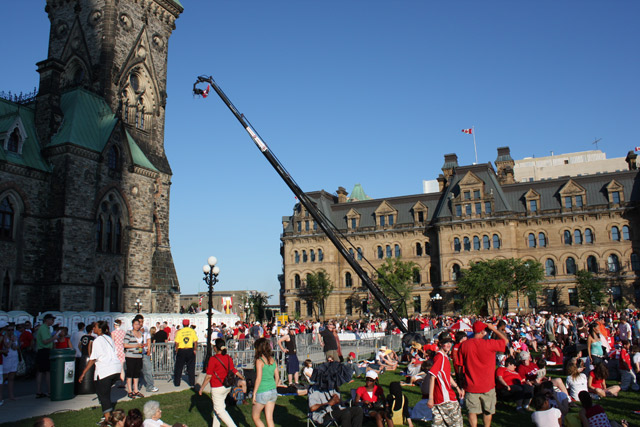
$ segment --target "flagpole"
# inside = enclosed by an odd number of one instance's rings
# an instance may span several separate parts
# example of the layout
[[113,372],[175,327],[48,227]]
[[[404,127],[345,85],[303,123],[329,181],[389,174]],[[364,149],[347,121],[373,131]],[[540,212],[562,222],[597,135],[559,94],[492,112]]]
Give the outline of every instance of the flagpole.
[[472,132],[474,144],[475,159],[475,163],[473,164],[478,164],[478,160],[476,144],[475,135],[475,129],[473,125],[472,127]]

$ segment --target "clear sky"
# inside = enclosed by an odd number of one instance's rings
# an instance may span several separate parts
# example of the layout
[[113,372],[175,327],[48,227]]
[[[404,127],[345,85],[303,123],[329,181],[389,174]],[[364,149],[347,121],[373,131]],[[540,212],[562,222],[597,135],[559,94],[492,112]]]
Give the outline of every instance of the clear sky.
[[[165,146],[173,171],[170,232],[173,255],[183,294],[205,289],[200,269],[210,254],[218,257],[221,271],[217,289],[259,289],[277,297],[282,263],[279,251],[282,216],[291,214],[296,199],[215,94],[205,100],[192,98],[191,89],[197,75],[212,75],[236,106],[247,117],[304,191],[348,189],[359,182],[374,199],[422,192],[422,180],[437,178],[446,153],[457,152],[460,165],[474,162],[473,138],[460,131],[475,125],[479,162],[494,162],[497,147],[510,146],[513,159],[594,149],[593,140],[610,157],[622,157],[640,143],[640,24],[640,2],[635,0],[438,1],[430,0],[181,0],[185,9],[169,42],[168,95]],[[49,27],[43,0],[2,1],[0,90],[29,91],[39,83],[35,63],[46,58]]]

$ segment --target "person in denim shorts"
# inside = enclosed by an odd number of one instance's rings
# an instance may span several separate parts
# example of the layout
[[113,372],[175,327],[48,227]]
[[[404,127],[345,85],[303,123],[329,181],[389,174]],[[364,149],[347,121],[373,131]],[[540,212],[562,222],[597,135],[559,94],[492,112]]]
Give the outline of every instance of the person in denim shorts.
[[255,360],[256,378],[254,386],[253,397],[252,419],[257,427],[264,427],[261,417],[262,410],[264,410],[268,427],[274,427],[273,414],[277,397],[277,387],[281,385],[280,383],[278,370],[276,362],[272,355],[272,350],[269,341],[264,338],[260,338],[254,343],[255,351]]

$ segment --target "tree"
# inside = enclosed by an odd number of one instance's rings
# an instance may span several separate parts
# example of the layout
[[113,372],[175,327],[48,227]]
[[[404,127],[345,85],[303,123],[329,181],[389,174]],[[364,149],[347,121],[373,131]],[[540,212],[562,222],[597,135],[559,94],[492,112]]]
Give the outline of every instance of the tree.
[[265,293],[261,292],[251,292],[248,297],[249,307],[250,305],[250,311],[254,316],[255,320],[264,320],[265,315],[266,311],[266,307],[268,303],[269,296]]
[[469,269],[462,270],[457,284],[459,293],[464,295],[463,304],[464,310],[479,313],[486,308],[492,313],[503,311],[508,300],[516,292],[519,301],[519,294],[533,294],[540,290],[541,282],[544,277],[544,271],[542,266],[539,262],[531,260],[524,261],[519,259],[512,258],[508,259],[495,259],[472,263]]
[[306,281],[306,289],[312,298],[315,304],[313,305],[317,308],[316,315],[318,319],[320,315],[324,316],[326,300],[333,290],[333,286],[329,279],[328,275],[323,269],[317,272],[308,274]]
[[606,299],[606,294],[605,290],[606,284],[604,279],[596,276],[591,272],[584,270],[580,270],[576,272],[577,290],[579,301],[586,311],[597,311],[598,309]]
[[[400,317],[407,317],[408,313],[407,308],[407,301],[410,299],[413,288],[413,282],[415,271],[418,267],[413,261],[405,262],[398,258],[387,258],[380,268],[377,271],[377,283],[382,292],[391,303],[391,305]],[[380,311],[382,307],[379,302],[375,299],[375,305]]]

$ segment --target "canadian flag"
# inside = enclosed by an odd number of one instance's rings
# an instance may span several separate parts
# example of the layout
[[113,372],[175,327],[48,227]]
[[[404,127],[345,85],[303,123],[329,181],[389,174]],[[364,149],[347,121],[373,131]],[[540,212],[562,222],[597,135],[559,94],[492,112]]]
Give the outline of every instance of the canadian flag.
[[208,84],[206,89],[202,92],[202,97],[205,98],[207,97],[210,91],[210,85]]
[[640,146],[636,146],[635,149],[636,153],[638,151],[640,151]]
[[468,128],[470,129],[462,129],[462,132],[466,134],[472,134],[472,128]]

